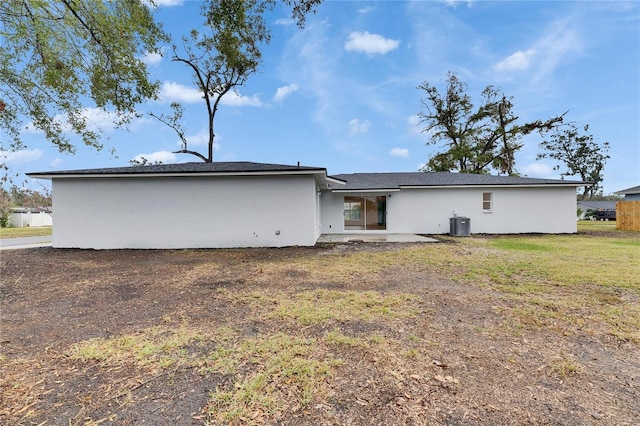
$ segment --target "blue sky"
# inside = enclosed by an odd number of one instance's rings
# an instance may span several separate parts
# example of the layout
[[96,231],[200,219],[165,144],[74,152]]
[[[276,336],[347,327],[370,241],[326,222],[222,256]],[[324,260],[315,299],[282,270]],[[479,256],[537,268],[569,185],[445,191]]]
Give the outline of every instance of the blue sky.
[[[603,185],[606,194],[640,184],[640,2],[542,1],[457,2],[451,1],[324,1],[302,31],[291,22],[285,9],[276,10],[267,17],[272,29],[272,43],[264,48],[264,64],[236,94],[225,99],[216,120],[215,161],[250,161],[327,167],[329,174],[357,172],[416,171],[437,148],[428,144],[415,115],[422,110],[423,93],[416,86],[426,81],[443,89],[447,71],[453,71],[469,85],[469,93],[475,101],[484,87],[492,84],[514,98],[515,112],[524,120],[545,119],[568,111],[567,120],[590,125],[589,131],[599,142],[610,141],[611,148]],[[205,151],[203,134],[207,126],[205,108],[185,67],[171,61],[168,48],[164,57],[146,57],[152,77],[163,82],[159,99],[139,106],[143,117],[134,121],[128,131],[111,130],[109,116],[87,106],[87,115],[109,136],[101,153],[81,146],[75,155],[59,154],[40,134],[25,130],[24,139],[28,149],[8,155],[7,161],[13,172],[123,166],[138,155],[167,163],[198,160],[192,156],[170,154],[179,148],[178,138],[172,130],[145,114],[166,112],[171,101],[182,101],[186,107],[186,126],[191,149]],[[199,2],[163,0],[156,15],[172,35],[182,34],[202,23]],[[560,177],[549,160],[536,161],[539,136],[526,137],[525,146],[517,156],[517,171],[529,177]]]

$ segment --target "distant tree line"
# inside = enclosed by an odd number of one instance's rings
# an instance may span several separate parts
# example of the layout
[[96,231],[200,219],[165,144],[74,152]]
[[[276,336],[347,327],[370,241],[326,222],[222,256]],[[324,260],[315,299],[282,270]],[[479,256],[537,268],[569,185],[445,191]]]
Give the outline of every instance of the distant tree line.
[[7,192],[6,188],[0,187],[0,226],[6,227],[8,221],[8,217],[11,212],[11,208],[15,207],[38,208],[52,207],[52,200],[50,191],[45,188],[41,191],[26,188],[22,188],[16,185],[12,185]]

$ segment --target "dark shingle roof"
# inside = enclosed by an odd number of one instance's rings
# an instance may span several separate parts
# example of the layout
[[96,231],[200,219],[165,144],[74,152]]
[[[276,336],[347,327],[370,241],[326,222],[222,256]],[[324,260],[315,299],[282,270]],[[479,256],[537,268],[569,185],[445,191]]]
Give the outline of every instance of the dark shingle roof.
[[601,209],[616,209],[616,201],[606,200],[601,201],[577,201],[577,206],[584,209],[590,209],[594,210]]
[[636,186],[630,188],[615,192],[615,194],[623,195],[628,194],[640,194],[640,186]]
[[338,190],[365,190],[388,189],[397,189],[401,187],[422,186],[460,186],[517,185],[561,185],[584,186],[586,182],[576,181],[569,181],[553,179],[542,179],[511,176],[499,176],[475,174],[438,172],[408,172],[404,173],[361,173],[332,175],[331,177],[348,182],[343,186],[333,186]]
[[69,170],[27,173],[32,177],[69,176],[98,175],[133,175],[156,174],[171,174],[230,173],[235,174],[269,172],[288,172],[303,171],[307,172],[312,171],[324,172],[327,169],[318,167],[299,166],[246,162],[214,162],[210,163],[200,162],[192,162],[188,163],[151,165],[108,168]]

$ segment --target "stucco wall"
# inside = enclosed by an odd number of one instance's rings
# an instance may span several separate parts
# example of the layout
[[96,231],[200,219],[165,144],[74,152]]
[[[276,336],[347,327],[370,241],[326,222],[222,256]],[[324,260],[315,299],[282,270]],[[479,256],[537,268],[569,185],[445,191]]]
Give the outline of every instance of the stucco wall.
[[339,193],[333,193],[330,191],[322,191],[321,198],[321,232],[324,234],[338,234],[344,232],[344,198],[345,194]]
[[[513,233],[577,233],[575,194],[575,187],[547,187],[541,188],[521,187],[519,188],[467,188],[403,189],[398,192],[382,193],[378,195],[387,195],[387,233],[409,233],[444,234],[449,232],[449,220],[455,212],[458,216],[468,216],[471,220],[470,233],[504,234]],[[342,233],[342,201],[347,194],[346,193],[323,194],[323,225],[322,229],[324,233]],[[493,208],[491,212],[483,212],[483,192],[493,192]],[[334,225],[328,228],[329,223]]]
[[313,245],[317,238],[318,230],[316,184],[314,176],[303,176],[134,178],[113,178],[53,179],[53,203],[54,209],[53,246],[102,249],[119,248],[208,248]]

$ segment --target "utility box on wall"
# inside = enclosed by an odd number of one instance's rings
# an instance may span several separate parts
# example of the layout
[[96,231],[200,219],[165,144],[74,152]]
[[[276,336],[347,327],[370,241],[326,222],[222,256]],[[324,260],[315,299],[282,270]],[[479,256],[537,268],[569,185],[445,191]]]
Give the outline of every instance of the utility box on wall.
[[450,235],[455,236],[470,236],[470,218],[466,217],[458,216],[450,218]]

